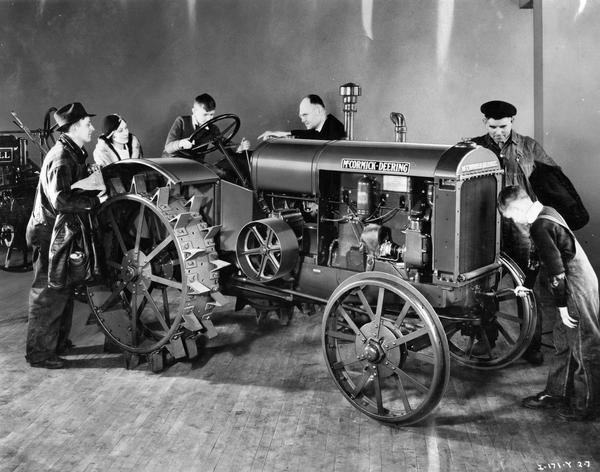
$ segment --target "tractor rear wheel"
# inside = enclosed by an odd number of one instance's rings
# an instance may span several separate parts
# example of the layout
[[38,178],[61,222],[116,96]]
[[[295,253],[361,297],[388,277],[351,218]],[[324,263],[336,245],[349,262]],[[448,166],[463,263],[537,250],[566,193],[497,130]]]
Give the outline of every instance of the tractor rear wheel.
[[107,337],[115,344],[129,353],[142,354],[155,353],[165,347],[174,358],[190,357],[197,354],[192,342],[199,333],[211,336],[215,334],[210,315],[212,310],[222,297],[218,291],[218,269],[228,264],[218,259],[213,238],[218,229],[207,225],[199,214],[190,208],[191,203],[167,187],[162,187],[152,195],[137,192],[116,194],[108,199],[98,210],[99,238],[102,244],[106,266],[102,282],[87,288],[89,303]]
[[460,364],[476,369],[489,370],[502,368],[519,358],[527,348],[534,334],[537,320],[535,299],[531,291],[524,298],[515,295],[514,288],[524,284],[524,275],[515,262],[505,255],[501,255],[496,281],[477,319],[473,321],[463,320],[446,324],[446,329],[451,357]]

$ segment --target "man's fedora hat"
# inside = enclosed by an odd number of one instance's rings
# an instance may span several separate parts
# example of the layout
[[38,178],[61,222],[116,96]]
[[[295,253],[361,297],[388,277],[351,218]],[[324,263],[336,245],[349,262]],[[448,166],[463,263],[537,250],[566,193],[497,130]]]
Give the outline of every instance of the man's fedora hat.
[[64,106],[55,112],[54,115],[55,120],[58,126],[57,131],[63,132],[67,130],[70,125],[86,117],[92,117],[97,115],[87,113],[82,104],[78,102],[74,102]]

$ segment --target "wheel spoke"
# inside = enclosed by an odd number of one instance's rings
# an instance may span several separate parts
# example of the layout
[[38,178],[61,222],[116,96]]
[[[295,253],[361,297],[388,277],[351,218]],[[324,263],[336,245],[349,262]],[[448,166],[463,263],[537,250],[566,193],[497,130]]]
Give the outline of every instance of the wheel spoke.
[[165,331],[169,331],[169,327],[166,322],[155,301],[151,295],[145,287],[146,286],[142,286],[142,290],[145,297],[155,314],[155,316],[162,326]]
[[499,331],[505,338],[510,345],[514,345],[516,342],[501,323],[496,323],[496,325]]
[[274,233],[274,231],[269,227],[267,227],[267,231],[264,239],[265,243],[265,245],[268,249],[271,246]]
[[481,333],[482,340],[484,343],[486,353],[489,359],[492,359],[492,348],[489,339],[485,330],[482,330]]
[[395,375],[396,380],[397,378],[398,388],[399,392],[406,411],[408,412],[412,411],[408,397],[405,389],[400,375]]
[[268,258],[266,255],[262,255],[261,258],[258,272],[258,276],[262,278],[263,276],[264,278],[264,274],[267,264]]
[[251,229],[252,235],[253,233],[255,237],[258,241],[260,246],[263,247],[266,245],[266,242],[262,237],[256,226],[252,226]]
[[137,294],[135,289],[131,294],[130,307],[131,305],[131,327],[132,331],[131,334],[132,344],[134,347],[138,345],[137,329],[138,317]]
[[124,242],[120,229],[117,224],[116,220],[112,211],[112,207],[108,209],[109,216],[113,229],[113,231],[117,239],[121,249],[124,255],[127,253],[127,249]]
[[450,340],[460,329],[458,325],[458,324],[455,323],[451,325],[451,328],[446,331],[446,337]]
[[474,337],[470,335],[469,340],[466,349],[467,356],[470,360],[472,357],[472,352],[474,345]]
[[373,379],[377,409],[378,414],[380,415],[384,414],[384,410],[383,403],[380,380],[381,378],[379,366],[376,366],[376,375],[374,379]]
[[174,236],[170,235],[164,240],[149,253],[146,259],[146,264],[145,262],[144,266],[150,263],[162,250],[166,248],[167,245],[173,241],[173,237]]
[[169,327],[171,326],[170,313],[168,300],[167,287],[163,286],[161,289],[163,303],[163,307],[164,317]]
[[429,334],[427,328],[423,327],[416,330],[406,335],[401,336],[397,339],[397,343],[388,347],[383,349],[387,352],[392,349],[397,348],[401,345],[409,342],[415,339]]
[[408,300],[407,299],[402,309],[394,323],[397,327],[400,327],[412,305],[410,304]]
[[505,289],[496,293],[495,297],[498,302],[513,300],[517,298],[517,297],[513,289]]
[[362,362],[356,359],[352,359],[354,360],[347,361],[343,361],[341,360],[332,364],[332,369],[336,370],[340,370],[357,363]]
[[139,252],[141,236],[143,227],[145,206],[140,202],[140,211],[137,217],[136,235],[135,239],[134,252],[136,256]]
[[253,249],[248,249],[241,252],[241,255],[257,255],[262,254],[262,248],[251,248]]
[[233,123],[226,128],[224,129],[226,130],[221,131],[221,135],[224,137],[230,130],[236,126],[236,122],[234,121]]
[[371,320],[375,320],[375,315],[372,310],[370,305],[367,300],[365,295],[361,288],[359,287],[356,291],[356,293],[361,301],[363,307],[365,308],[366,312]]
[[429,390],[427,387],[412,377],[402,370],[398,368],[398,376],[409,382],[415,386],[419,391],[426,394]]
[[326,333],[327,336],[337,339],[347,341],[353,343],[356,341],[356,335],[348,333],[344,333],[339,331],[328,330]]
[[272,264],[274,273],[276,273],[278,272],[280,268],[280,264],[278,260],[270,253],[266,255],[268,259],[271,263]]
[[350,394],[353,398],[357,398],[362,392],[367,383],[370,378],[370,375],[367,370],[368,366],[363,372],[358,382],[353,389],[349,392]]
[[404,335],[399,339],[405,343],[406,343],[415,339],[429,334],[428,330],[426,327],[422,327],[406,335]]
[[358,336],[362,339],[364,339],[364,336],[360,330],[351,318],[343,307],[339,306],[337,308],[341,313],[344,319],[348,324],[348,325],[356,334]]
[[153,274],[149,274],[148,278],[153,281],[160,284],[172,287],[179,290],[183,290],[183,286],[181,282],[179,282],[167,279],[164,278]]
[[142,297],[142,300],[137,309],[137,311],[136,316],[139,318],[143,312],[147,304],[147,301],[145,297]]
[[410,351],[410,357],[412,357],[416,359],[432,365],[435,365],[435,360],[433,356],[431,355],[425,354],[421,352],[414,351]]
[[383,308],[384,297],[385,293],[385,288],[381,287],[380,286],[378,295],[376,311],[375,316],[375,320],[377,327],[377,337],[379,338],[381,327],[381,316]]
[[98,311],[102,312],[104,311],[115,303],[120,296],[122,292],[123,289],[115,289],[111,294],[103,303],[99,308],[98,306]]
[[521,324],[523,323],[523,319],[515,315],[500,311],[496,313],[496,317],[506,320],[516,323]]

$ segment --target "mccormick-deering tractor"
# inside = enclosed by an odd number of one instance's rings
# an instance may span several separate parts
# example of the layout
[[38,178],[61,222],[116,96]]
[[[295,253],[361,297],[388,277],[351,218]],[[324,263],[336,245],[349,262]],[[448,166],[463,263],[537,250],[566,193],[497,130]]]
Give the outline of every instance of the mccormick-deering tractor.
[[503,172],[494,153],[467,141],[451,146],[403,143],[277,139],[260,144],[248,159],[230,154],[226,147],[240,125],[236,115],[223,115],[212,120],[209,132],[194,133],[196,142],[221,150],[229,161],[231,178],[222,178],[211,168],[192,159],[176,158],[124,160],[102,169],[109,196],[97,211],[99,238],[103,246],[107,268],[103,282],[87,288],[90,305],[106,335],[132,359],[147,355],[153,370],[161,370],[166,355],[176,359],[193,358],[198,354],[197,336],[216,337],[212,310],[226,301],[226,296],[237,296],[237,307],[253,306],[261,323],[271,312],[288,321],[294,308],[322,305],[322,347],[329,374],[346,399],[356,408],[375,419],[403,424],[414,423],[429,414],[443,397],[449,378],[450,359],[478,369],[499,369],[521,356],[535,329],[534,296],[516,297],[514,288],[524,282],[518,267],[500,252],[500,218],[495,206]]

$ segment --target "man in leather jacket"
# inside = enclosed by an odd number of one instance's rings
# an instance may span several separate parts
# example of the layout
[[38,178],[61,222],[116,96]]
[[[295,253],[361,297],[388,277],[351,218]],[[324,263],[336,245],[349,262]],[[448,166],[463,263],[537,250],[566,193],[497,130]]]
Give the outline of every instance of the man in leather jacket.
[[[65,360],[57,356],[67,348],[73,310],[73,288],[49,288],[48,283],[48,275],[50,244],[56,219],[60,213],[74,213],[88,211],[99,204],[98,198],[79,190],[72,190],[70,185],[88,176],[86,162],[87,154],[83,146],[91,141],[94,129],[89,118],[95,116],[86,112],[82,104],[75,102],[60,108],[54,116],[58,126],[57,130],[63,133],[45,157],[42,165],[32,213],[27,226],[27,242],[33,247],[34,277],[29,296],[29,310],[26,349],[26,358],[31,366],[56,369],[65,367]],[[56,270],[67,270],[66,264]]]

